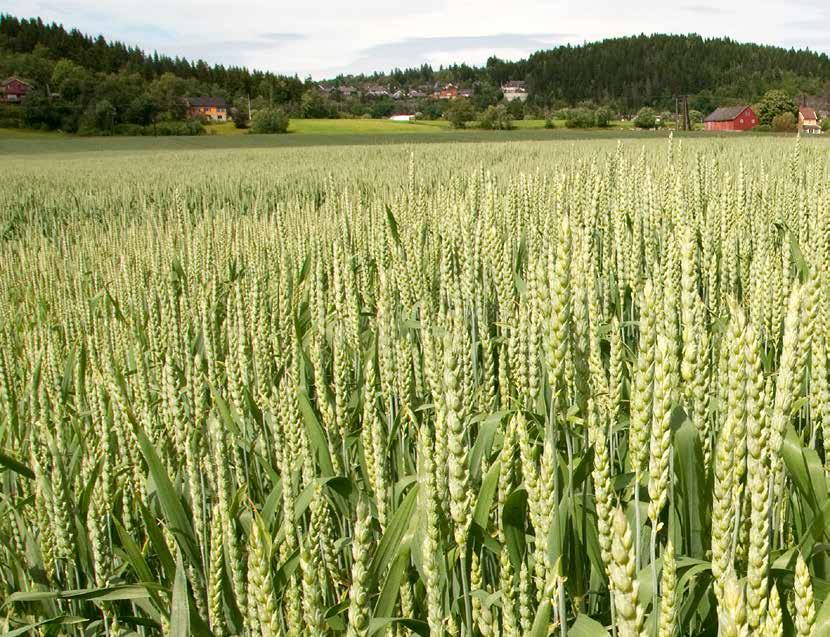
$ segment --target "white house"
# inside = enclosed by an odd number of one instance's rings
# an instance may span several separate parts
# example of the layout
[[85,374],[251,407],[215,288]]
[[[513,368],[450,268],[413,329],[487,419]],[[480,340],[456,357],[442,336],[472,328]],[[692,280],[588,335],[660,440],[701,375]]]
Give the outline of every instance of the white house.
[[389,96],[389,92],[387,88],[380,85],[375,84],[366,86],[363,89],[364,94],[373,97],[380,97]]
[[502,85],[501,89],[504,96],[505,100],[509,101],[518,100],[525,101],[527,98],[527,89],[524,81],[509,81]]

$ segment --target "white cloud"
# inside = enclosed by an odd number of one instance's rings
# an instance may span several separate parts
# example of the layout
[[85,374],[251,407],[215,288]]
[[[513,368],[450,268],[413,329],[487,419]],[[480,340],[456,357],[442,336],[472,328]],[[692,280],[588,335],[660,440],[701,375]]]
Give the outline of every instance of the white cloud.
[[658,0],[622,3],[617,0],[515,0],[508,4],[494,0],[422,0],[412,3],[390,0],[319,0],[315,3],[262,0],[204,0],[197,4],[189,0],[5,0],[3,11],[22,17],[38,16],[72,27],[168,54],[202,58],[212,63],[236,64],[303,76],[326,77],[342,72],[384,70],[396,67],[463,62],[480,64],[493,53],[509,60],[563,42],[577,43],[606,37],[655,32],[682,33],[695,32],[707,36],[728,36],[740,40],[830,51],[830,41],[822,35],[830,29],[830,21],[824,0],[758,0],[752,5],[725,5],[707,0],[691,0],[675,7]]
[[426,54],[426,61],[434,67],[444,66],[448,66],[461,60],[469,64],[476,65],[483,65],[490,56],[494,56],[504,59],[520,59],[534,50],[530,50],[515,48],[507,48],[499,47],[495,48],[477,47],[464,48],[433,51]]
[[386,42],[366,48],[359,52],[359,57],[333,70],[334,74],[377,70],[386,71],[396,68],[412,67],[425,63],[437,66],[463,62],[470,64],[483,64],[492,54],[505,59],[518,59],[540,49],[547,48],[566,41],[569,36],[562,34],[528,34],[503,33],[489,35],[424,37],[415,37],[397,41]]

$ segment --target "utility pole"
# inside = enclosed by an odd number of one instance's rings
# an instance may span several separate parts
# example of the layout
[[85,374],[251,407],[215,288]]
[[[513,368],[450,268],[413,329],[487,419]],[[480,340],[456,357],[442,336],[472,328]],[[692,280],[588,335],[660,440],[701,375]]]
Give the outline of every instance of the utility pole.
[[688,95],[683,95],[683,130],[690,131],[692,127],[691,126],[688,104]]
[[251,103],[250,94],[247,95],[248,109],[248,120],[250,121],[252,117],[251,107]]
[[675,98],[675,105],[676,109],[675,116],[675,130],[680,131],[687,131],[691,130],[691,125],[688,106],[688,95],[677,95]]
[[675,129],[676,131],[680,130],[680,126],[679,103],[679,97],[675,95]]

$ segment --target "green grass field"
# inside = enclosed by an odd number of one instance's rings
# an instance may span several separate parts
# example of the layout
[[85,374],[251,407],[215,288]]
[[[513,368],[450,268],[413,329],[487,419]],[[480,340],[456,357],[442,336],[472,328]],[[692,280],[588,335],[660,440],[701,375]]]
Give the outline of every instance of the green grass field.
[[[431,134],[437,131],[451,131],[448,121],[442,120],[426,120],[407,122],[393,121],[386,119],[292,119],[289,128],[289,134],[340,135],[369,134]],[[206,125],[207,132],[212,135],[248,135],[248,131],[238,129],[230,122]],[[513,124],[517,130],[544,130],[544,120],[517,120]],[[477,130],[475,122],[471,122],[465,132]],[[564,121],[557,121],[556,125],[560,128],[564,127]]]
[[[295,119],[290,122],[289,134],[340,135],[367,134],[410,134],[433,133],[438,129],[450,129],[446,121],[402,122],[374,119]],[[235,136],[250,134],[248,130],[238,129],[232,122],[206,125],[208,135]]]
[[0,128],[0,140],[11,139],[27,139],[38,138],[43,139],[70,138],[74,136],[56,131],[47,131],[34,129],[20,128]]
[[[472,126],[463,130],[452,129],[446,121],[395,122],[387,120],[355,119],[296,119],[291,121],[288,135],[257,135],[236,128],[231,122],[207,126],[208,134],[196,137],[83,137],[57,132],[36,131],[24,129],[0,129],[0,155],[37,155],[55,153],[114,151],[169,151],[247,149],[347,145],[371,145],[425,143],[560,141],[573,141],[663,138],[669,136],[669,130],[648,131],[634,130],[629,122],[615,122],[608,129],[566,129],[563,121],[555,121],[555,129],[544,129],[544,120],[517,120],[512,131],[486,131]],[[705,138],[720,137],[733,138],[734,133],[678,132],[679,137]],[[758,132],[759,137],[776,135]],[[741,137],[757,134],[744,132]]]
[[196,137],[81,137],[57,133],[30,132],[16,129],[0,129],[0,155],[37,155],[52,153],[105,151],[180,151],[206,149],[244,149],[344,145],[373,145],[413,143],[554,141],[573,141],[599,139],[635,138],[650,139],[668,136],[668,131],[644,132],[618,129],[596,130],[571,130],[560,127],[552,130],[530,126],[531,122],[520,122],[522,126],[510,131],[486,131],[473,128],[462,130],[452,130],[443,122],[400,123],[381,120],[293,120],[287,135],[254,135],[234,128],[232,124],[213,125],[210,129],[214,133]]
[[338,119],[334,120],[318,119],[293,119],[289,127],[289,133],[302,134],[413,134],[435,133],[437,129],[448,129],[448,123],[444,121],[427,121],[404,122],[376,119]]

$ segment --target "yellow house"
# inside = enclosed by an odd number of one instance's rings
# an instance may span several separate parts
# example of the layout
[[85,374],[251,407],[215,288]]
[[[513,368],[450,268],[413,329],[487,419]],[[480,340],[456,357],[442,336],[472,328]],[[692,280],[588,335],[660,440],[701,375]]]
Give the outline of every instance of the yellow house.
[[186,99],[188,117],[200,117],[214,121],[227,121],[228,117],[228,112],[227,105],[224,99],[220,97],[190,97]]
[[798,121],[798,131],[809,134],[822,134],[821,126],[816,111],[810,107],[802,106],[799,108]]

